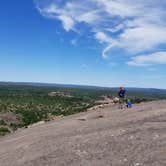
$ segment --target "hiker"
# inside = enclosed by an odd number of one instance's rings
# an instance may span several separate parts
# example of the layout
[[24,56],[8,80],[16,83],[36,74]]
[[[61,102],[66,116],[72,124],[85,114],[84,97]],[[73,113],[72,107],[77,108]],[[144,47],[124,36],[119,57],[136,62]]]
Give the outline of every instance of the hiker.
[[123,109],[123,108],[125,101],[125,95],[126,91],[124,87],[120,87],[118,94],[119,98],[119,108],[122,109]]
[[127,108],[132,108],[132,104],[131,100],[128,99],[127,102]]

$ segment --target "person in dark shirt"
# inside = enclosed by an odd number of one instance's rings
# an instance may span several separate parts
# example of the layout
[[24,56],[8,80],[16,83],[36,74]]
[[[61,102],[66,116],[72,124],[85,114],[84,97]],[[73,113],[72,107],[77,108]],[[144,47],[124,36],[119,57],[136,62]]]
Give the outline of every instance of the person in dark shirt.
[[126,91],[124,87],[120,87],[118,92],[119,100],[119,108],[122,109],[123,109],[123,107],[125,103],[125,95]]

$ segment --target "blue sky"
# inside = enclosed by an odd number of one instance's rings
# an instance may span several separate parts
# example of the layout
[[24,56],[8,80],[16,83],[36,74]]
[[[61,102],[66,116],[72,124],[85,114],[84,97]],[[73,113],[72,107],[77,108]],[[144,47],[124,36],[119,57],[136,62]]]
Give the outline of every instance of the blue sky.
[[145,1],[141,0],[73,0],[1,0],[0,11],[0,69],[1,81],[13,81],[36,82],[76,84],[86,85],[113,86],[149,87],[162,88],[166,88],[166,9],[166,1],[150,0]]

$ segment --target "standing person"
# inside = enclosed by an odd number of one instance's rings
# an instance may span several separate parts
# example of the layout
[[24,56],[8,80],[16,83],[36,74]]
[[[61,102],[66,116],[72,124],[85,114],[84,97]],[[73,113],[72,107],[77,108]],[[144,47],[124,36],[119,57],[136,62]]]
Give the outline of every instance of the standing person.
[[123,109],[123,108],[125,101],[125,95],[126,91],[124,87],[120,87],[118,92],[119,100],[119,108],[122,109]]

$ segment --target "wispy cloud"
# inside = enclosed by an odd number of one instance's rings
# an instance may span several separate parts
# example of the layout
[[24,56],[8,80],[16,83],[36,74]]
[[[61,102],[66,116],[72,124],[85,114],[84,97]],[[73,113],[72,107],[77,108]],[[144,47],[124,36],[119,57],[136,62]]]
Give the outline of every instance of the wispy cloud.
[[166,66],[166,52],[156,52],[158,53],[154,53],[149,55],[142,55],[131,58],[133,59],[127,63],[128,65],[137,66],[146,66],[160,64],[165,64]]
[[[134,65],[144,65],[149,63],[158,64],[160,63],[156,57],[165,58],[165,54],[158,52],[160,45],[165,44],[166,42],[166,11],[164,6],[166,6],[166,1],[150,0],[83,0],[67,0],[69,1],[61,0],[35,0],[35,2],[39,11],[43,16],[48,18],[60,20],[62,23],[63,28],[67,31],[77,31],[80,24],[86,24],[92,34],[97,41],[103,45],[103,50],[102,55],[105,59],[111,52],[112,48],[119,48],[123,50],[134,58],[127,64]],[[135,56],[139,54],[142,54],[147,51],[152,51],[156,53],[150,55]],[[150,58],[155,58],[151,61]]]
[[96,32],[95,37],[100,43],[106,43],[107,45],[104,49],[102,53],[103,58],[107,58],[107,55],[110,49],[115,45],[115,41],[113,41],[111,37],[107,36],[105,33],[101,32]]

